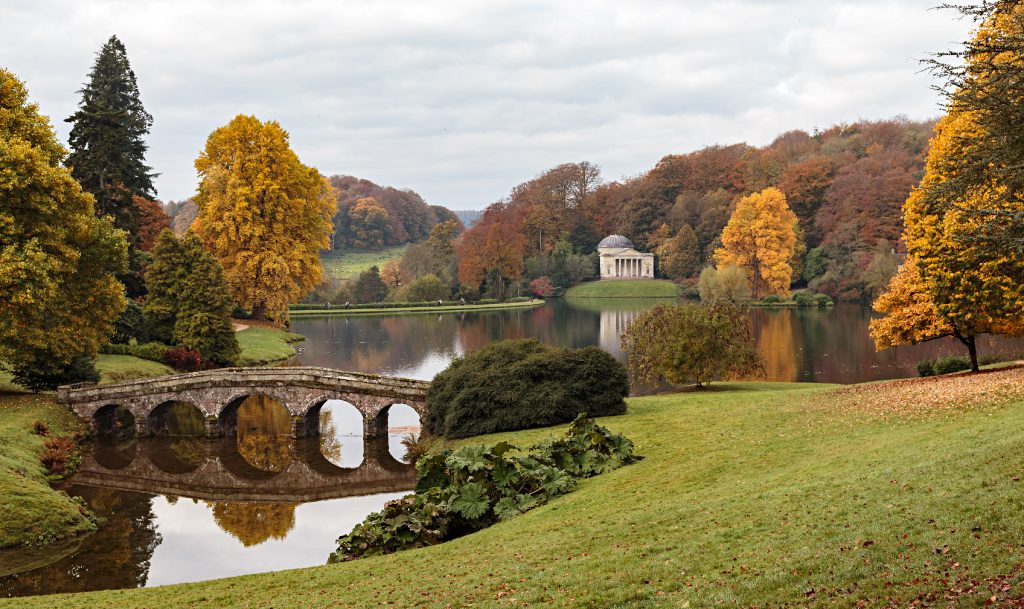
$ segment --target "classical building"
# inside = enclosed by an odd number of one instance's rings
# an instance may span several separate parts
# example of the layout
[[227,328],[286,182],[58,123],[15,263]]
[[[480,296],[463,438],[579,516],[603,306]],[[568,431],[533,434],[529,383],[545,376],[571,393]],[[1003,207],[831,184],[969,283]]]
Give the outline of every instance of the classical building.
[[600,262],[600,273],[601,279],[627,278],[653,278],[655,257],[653,253],[642,253],[634,249],[634,245],[628,238],[618,235],[610,235],[602,240],[597,246]]

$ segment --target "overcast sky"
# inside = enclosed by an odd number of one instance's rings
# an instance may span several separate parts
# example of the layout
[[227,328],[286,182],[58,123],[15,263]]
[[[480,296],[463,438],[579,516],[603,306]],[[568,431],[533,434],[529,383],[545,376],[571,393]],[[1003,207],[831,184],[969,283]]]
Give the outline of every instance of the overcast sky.
[[381,184],[414,189],[432,203],[459,209],[478,209],[506,195],[512,187],[559,163],[586,160],[599,164],[607,180],[642,173],[663,156],[718,143],[766,144],[782,131],[903,115],[916,119],[938,116],[939,102],[917,60],[964,39],[971,26],[948,11],[930,10],[939,0],[791,1],[758,0],[662,2],[631,0],[577,2],[469,0],[237,2],[4,0],[0,7],[0,63],[21,78],[66,143],[67,123],[96,52],[112,33],[126,44],[146,108],[154,117],[148,161],[160,175],[156,182],[160,200],[179,200],[193,195],[197,183],[193,162],[209,133],[241,112],[279,121],[290,133],[292,146],[302,160],[326,174],[352,174]]

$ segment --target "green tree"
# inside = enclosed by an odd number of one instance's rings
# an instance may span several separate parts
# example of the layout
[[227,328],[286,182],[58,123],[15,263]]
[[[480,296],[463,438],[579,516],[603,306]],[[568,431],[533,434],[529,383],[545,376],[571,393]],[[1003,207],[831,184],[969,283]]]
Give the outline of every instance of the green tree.
[[205,362],[211,362],[224,366],[233,365],[241,353],[230,316],[234,308],[221,266],[213,256],[203,248],[201,240],[191,230],[182,240],[183,253],[188,265],[188,272],[179,295],[178,310],[173,333],[174,342],[191,350],[198,351]]
[[641,314],[627,330],[622,339],[622,346],[628,357],[630,371],[634,379],[655,384],[663,379],[675,384],[692,383],[700,387],[716,379],[748,377],[759,374],[763,369],[763,359],[754,347],[751,325],[745,309],[727,301],[717,300],[709,305],[698,304],[660,305]]
[[431,274],[415,280],[405,288],[403,295],[403,299],[408,302],[421,302],[441,300],[447,300],[450,296],[450,291],[447,285],[436,276]]
[[698,280],[698,290],[701,300],[706,301],[724,300],[737,303],[749,301],[751,297],[750,283],[747,273],[740,267],[733,265],[727,265],[716,269],[712,267],[707,267],[702,271]]
[[81,369],[81,355],[90,358],[113,331],[113,323],[125,306],[124,289],[114,276],[126,269],[127,245],[124,233],[116,229],[110,220],[95,217],[93,201],[61,163],[67,153],[59,143],[47,118],[39,114],[37,105],[29,103],[26,87],[11,73],[0,68],[0,362],[15,374],[18,382],[36,390],[82,377],[78,373],[68,377],[62,373]]
[[133,195],[155,199],[151,168],[145,164],[146,144],[144,140],[152,124],[152,117],[145,109],[140,99],[138,86],[124,46],[116,36],[112,36],[99,51],[88,76],[88,83],[78,92],[82,95],[77,111],[65,121],[72,124],[69,140],[71,151],[66,164],[72,168],[72,174],[84,189],[95,197],[97,215],[112,215],[116,226],[131,233],[134,242],[138,232],[138,211],[132,200]]
[[205,250],[199,237],[190,231],[179,241],[170,229],[161,233],[152,252],[154,262],[147,268],[146,281],[150,288],[143,314],[148,332],[157,339],[170,344],[176,344],[199,352],[204,361],[222,365],[232,365],[240,353],[230,316],[234,306],[221,266],[213,256]]
[[354,286],[354,296],[357,303],[367,303],[382,302],[387,295],[388,290],[386,285],[382,280],[377,266],[373,266],[360,274]]

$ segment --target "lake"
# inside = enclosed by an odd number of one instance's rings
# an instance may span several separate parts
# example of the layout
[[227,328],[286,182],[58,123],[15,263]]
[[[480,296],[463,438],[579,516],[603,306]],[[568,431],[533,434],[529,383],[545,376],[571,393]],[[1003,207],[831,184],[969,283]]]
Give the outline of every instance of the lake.
[[[323,564],[338,537],[389,500],[405,494],[414,484],[415,470],[403,462],[402,429],[419,423],[411,408],[393,407],[386,441],[365,442],[359,412],[343,402],[329,402],[321,412],[321,437],[298,441],[288,437],[288,420],[282,406],[261,397],[239,409],[239,437],[219,440],[182,437],[95,442],[85,453],[80,471],[63,487],[108,522],[94,535],[44,549],[0,552],[0,596],[6,596],[159,585]],[[572,347],[597,345],[624,361],[618,338],[639,313],[659,301],[598,299],[572,302],[557,299],[539,307],[480,312],[357,317],[318,317],[295,319],[291,330],[307,336],[291,364],[320,366],[429,380],[458,356],[503,338],[535,338],[549,345]],[[869,309],[847,304],[828,309],[754,309],[751,313],[757,347],[765,355],[767,380],[848,383],[915,376],[917,361],[964,350],[951,338],[877,352],[868,335]],[[978,346],[982,354],[1020,355],[1024,350],[1021,341],[985,339]],[[201,428],[201,422],[188,420],[191,410],[183,409],[175,427],[182,433]],[[634,393],[647,393],[657,388],[634,386]]]

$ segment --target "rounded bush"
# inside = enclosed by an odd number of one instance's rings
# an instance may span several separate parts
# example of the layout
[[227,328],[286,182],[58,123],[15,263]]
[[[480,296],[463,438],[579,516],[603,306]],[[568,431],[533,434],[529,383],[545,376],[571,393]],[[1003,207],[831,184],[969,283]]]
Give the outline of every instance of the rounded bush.
[[546,426],[572,421],[581,412],[594,417],[625,413],[625,399],[629,392],[629,382],[625,368],[609,354],[595,347],[588,347],[576,350],[547,347],[535,339],[498,341],[454,361],[448,368],[435,377],[427,396],[427,412],[424,422],[425,429],[434,436],[465,437],[495,432]]
[[934,365],[935,374],[942,375],[971,369],[970,362],[967,358],[958,356],[947,356],[935,360]]
[[927,377],[935,375],[934,362],[930,360],[923,360],[917,363],[917,371],[920,377]]
[[779,295],[775,294],[771,294],[760,299],[762,303],[772,304],[781,303],[783,299]]
[[805,307],[816,306],[817,302],[815,298],[811,295],[805,292],[801,292],[793,295],[793,300],[796,305],[801,307]]
[[818,306],[822,308],[830,307],[834,305],[833,301],[827,294],[814,294],[814,298]]

